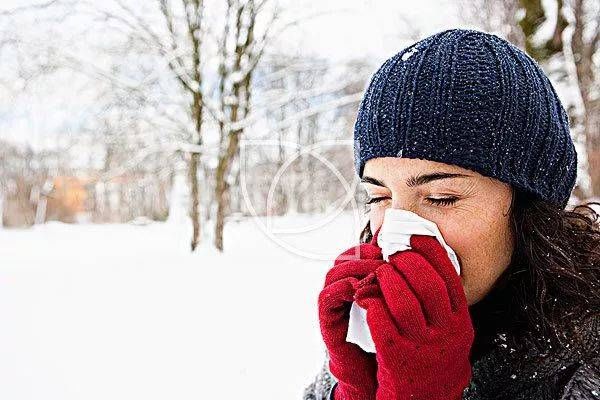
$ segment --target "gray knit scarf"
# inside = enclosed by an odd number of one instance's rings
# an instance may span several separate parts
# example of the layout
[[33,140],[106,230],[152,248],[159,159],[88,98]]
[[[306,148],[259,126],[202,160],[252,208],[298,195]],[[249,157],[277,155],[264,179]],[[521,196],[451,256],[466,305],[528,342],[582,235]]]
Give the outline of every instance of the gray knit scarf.
[[[573,331],[575,337],[559,350],[553,350],[550,344],[542,350],[530,343],[517,347],[512,345],[504,333],[494,338],[491,348],[475,361],[472,366],[473,375],[470,384],[464,391],[462,400],[600,400],[600,313],[596,313],[576,324]],[[328,365],[329,359],[326,351],[325,362],[314,380],[304,389],[303,400],[327,400],[330,392],[337,379],[329,371]]]

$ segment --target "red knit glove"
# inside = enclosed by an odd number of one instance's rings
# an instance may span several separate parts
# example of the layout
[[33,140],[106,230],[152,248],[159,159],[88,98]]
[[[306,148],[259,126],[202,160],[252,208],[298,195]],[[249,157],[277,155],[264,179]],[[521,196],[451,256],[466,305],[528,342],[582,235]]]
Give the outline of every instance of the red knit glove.
[[369,243],[350,248],[337,257],[333,267],[327,274],[324,287],[319,296],[318,303],[320,327],[323,339],[329,354],[329,369],[338,381],[334,388],[333,397],[337,400],[375,400],[376,386],[376,364],[375,355],[364,351],[357,345],[346,341],[348,328],[350,307],[354,297],[356,284],[370,273],[385,263],[382,257],[381,249],[375,245],[379,229]]
[[447,255],[446,251],[434,237],[421,235],[411,235],[411,250],[403,251],[390,256],[389,262],[380,267],[360,283],[355,295],[356,303],[367,310],[367,320],[376,348],[378,386],[376,400],[458,400],[471,379],[471,369],[469,356],[474,334],[466,300],[460,279]]

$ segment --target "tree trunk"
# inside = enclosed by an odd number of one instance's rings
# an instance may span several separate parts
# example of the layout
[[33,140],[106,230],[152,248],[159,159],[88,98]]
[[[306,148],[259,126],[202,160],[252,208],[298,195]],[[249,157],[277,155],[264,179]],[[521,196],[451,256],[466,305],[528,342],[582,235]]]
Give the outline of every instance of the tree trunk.
[[200,197],[198,177],[199,158],[200,154],[194,151],[191,155],[188,174],[190,187],[190,217],[192,221],[193,230],[191,242],[191,250],[193,251],[198,247],[200,236],[200,213],[199,209],[200,201]]
[[588,173],[590,180],[590,196],[600,196],[600,118],[598,114],[600,110],[600,100],[594,98],[594,88],[597,83],[595,79],[595,66],[593,58],[597,50],[600,37],[600,26],[596,26],[594,38],[589,42],[584,41],[584,32],[588,26],[583,0],[575,0],[574,7],[575,27],[571,43],[579,87],[584,108],[583,130],[585,135]]
[[1,185],[0,186],[0,231],[4,226],[4,202],[4,191]]
[[590,187],[592,196],[596,197],[600,197],[600,101],[597,100],[587,102],[586,107],[586,117],[585,132],[586,148],[590,180]]
[[228,189],[227,178],[229,173],[230,167],[236,153],[239,143],[239,138],[242,131],[237,131],[230,134],[227,148],[225,154],[220,156],[216,172],[215,181],[215,201],[217,202],[217,206],[215,226],[215,236],[214,245],[219,251],[223,251],[223,234],[225,219],[227,213],[228,201]]

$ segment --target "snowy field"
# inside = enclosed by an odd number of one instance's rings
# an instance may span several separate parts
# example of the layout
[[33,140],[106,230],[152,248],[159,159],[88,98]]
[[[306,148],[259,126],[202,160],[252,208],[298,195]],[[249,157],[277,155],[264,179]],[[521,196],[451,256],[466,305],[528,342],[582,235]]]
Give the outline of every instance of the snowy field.
[[253,219],[229,223],[225,229],[226,252],[218,255],[204,244],[195,255],[188,252],[189,231],[185,224],[157,223],[144,226],[130,225],[70,225],[51,223],[28,230],[0,230],[0,399],[73,400],[196,399],[298,399],[323,363],[324,349],[318,327],[317,298],[325,273],[338,253],[356,243],[360,226],[354,215],[343,214],[328,222],[326,216],[290,217],[277,220],[269,231],[290,229],[288,233],[278,233],[276,241],[259,227],[266,221]]

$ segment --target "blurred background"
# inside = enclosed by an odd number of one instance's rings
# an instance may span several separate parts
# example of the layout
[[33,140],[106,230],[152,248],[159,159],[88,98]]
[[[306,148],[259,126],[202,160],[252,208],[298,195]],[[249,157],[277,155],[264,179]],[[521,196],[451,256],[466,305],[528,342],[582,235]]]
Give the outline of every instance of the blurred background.
[[578,180],[569,205],[600,198],[600,7],[597,0],[327,0],[0,0],[0,321],[0,398],[13,399],[299,398],[321,367],[324,355],[316,315],[316,299],[332,257],[355,243],[366,221],[364,197],[353,170],[352,131],[358,105],[369,79],[383,61],[410,44],[436,32],[457,27],[479,29],[502,36],[528,52],[549,75],[567,111],[578,153]]

